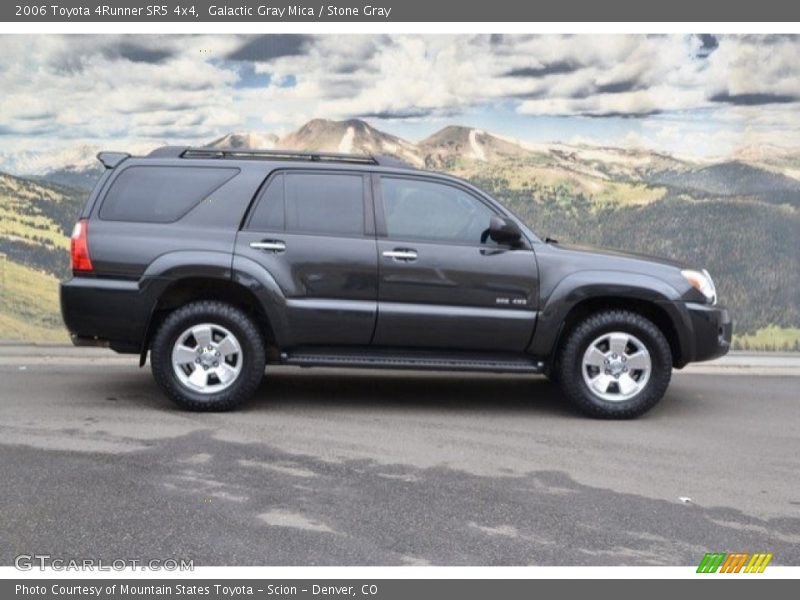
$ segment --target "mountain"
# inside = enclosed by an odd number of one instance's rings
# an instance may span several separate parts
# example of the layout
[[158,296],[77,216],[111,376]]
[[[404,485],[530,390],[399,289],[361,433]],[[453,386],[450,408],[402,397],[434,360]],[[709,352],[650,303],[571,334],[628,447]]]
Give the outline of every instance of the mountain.
[[731,159],[772,171],[800,180],[800,148],[790,148],[767,144],[752,146],[746,146],[735,151],[730,158]]
[[718,196],[752,196],[774,204],[789,204],[800,208],[800,180],[766,169],[750,165],[740,161],[730,161],[694,169],[687,169],[679,171],[669,170],[653,174],[650,178],[650,182],[668,186],[695,194]]
[[288,135],[280,139],[278,146],[284,148],[295,150],[324,151],[361,154],[390,155],[416,166],[421,166],[423,161],[416,146],[412,143],[393,135],[380,131],[363,121],[356,119],[341,121],[334,121],[322,119],[314,119]]
[[527,155],[531,152],[519,144],[512,142],[479,129],[455,125],[451,125],[440,130],[421,141],[418,145],[428,165],[433,166],[451,163],[455,159],[464,159],[487,162],[503,157],[518,157]]
[[219,138],[205,145],[211,148],[255,149],[270,149],[275,147],[280,139],[277,135],[270,133],[266,133],[242,131],[230,133]]
[[58,149],[27,151],[12,153],[0,153],[0,171],[20,174],[41,176],[49,172],[64,168],[81,169],[97,163],[96,155],[100,148],[90,144],[81,144],[73,147]]
[[96,160],[92,164],[86,165],[68,165],[61,168],[48,171],[41,175],[32,177],[34,179],[46,183],[59,185],[72,188],[86,193],[90,192],[104,171],[104,167]]
[[74,147],[57,150],[27,151],[16,153],[6,153],[0,154],[0,170],[21,175],[47,183],[52,183],[84,190],[90,190],[102,172],[102,166],[97,162],[96,155],[100,148],[87,144],[83,144]]
[[[208,142],[210,147],[275,148],[389,154],[410,163],[467,178],[515,210],[536,232],[568,242],[580,242],[677,258],[709,268],[716,279],[722,300],[730,307],[738,334],[779,326],[786,333],[800,329],[800,266],[793,250],[800,246],[800,150],[769,146],[744,148],[730,156],[702,161],[679,158],[645,149],[605,147],[583,144],[547,143],[532,144],[466,126],[450,125],[415,143],[377,129],[361,120],[334,121],[315,119],[282,138],[259,131],[235,131]],[[0,297],[0,337],[31,340],[64,339],[58,314],[57,281],[68,273],[68,235],[95,178],[102,172],[94,156],[96,149],[86,146],[53,155],[42,152],[0,156],[0,163],[30,170],[27,177],[0,173],[0,253],[7,255],[0,263],[7,282]],[[147,154],[152,144],[124,148],[134,154]],[[792,348],[794,338],[786,344],[750,347]]]
[[546,153],[554,164],[564,168],[601,178],[619,180],[642,181],[655,172],[690,168],[692,164],[684,160],[662,153],[647,149],[606,147],[583,144],[572,145],[555,143],[549,144],[525,145],[530,149],[542,154]]

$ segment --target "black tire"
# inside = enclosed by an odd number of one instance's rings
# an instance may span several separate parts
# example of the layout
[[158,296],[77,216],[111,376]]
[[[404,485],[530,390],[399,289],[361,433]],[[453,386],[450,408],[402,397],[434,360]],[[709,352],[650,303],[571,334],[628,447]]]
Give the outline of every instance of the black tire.
[[[661,330],[652,322],[639,314],[623,310],[610,310],[593,314],[578,323],[568,334],[557,360],[558,376],[562,390],[570,402],[582,412],[593,417],[609,419],[626,419],[638,417],[652,408],[664,396],[670,380],[672,369],[672,357],[669,344]],[[646,348],[650,355],[651,367],[649,378],[642,389],[629,398],[618,400],[609,400],[597,395],[585,382],[583,374],[583,357],[592,342],[605,333],[620,332],[635,336]]]
[[[266,362],[264,341],[258,327],[246,313],[232,305],[216,301],[197,301],[182,307],[169,314],[158,328],[151,345],[151,365],[154,378],[171,400],[184,409],[195,411],[226,411],[235,408],[254,395],[262,379]],[[201,323],[211,323],[224,327],[236,337],[240,344],[242,361],[241,370],[235,380],[225,389],[215,393],[203,393],[190,389],[179,380],[172,365],[172,349],[179,336],[187,329]]]

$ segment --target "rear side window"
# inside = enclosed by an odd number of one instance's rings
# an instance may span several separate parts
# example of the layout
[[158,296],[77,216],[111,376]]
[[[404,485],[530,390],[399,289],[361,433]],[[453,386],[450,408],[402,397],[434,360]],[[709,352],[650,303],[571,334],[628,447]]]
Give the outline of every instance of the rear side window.
[[284,175],[280,174],[271,179],[259,197],[254,211],[247,228],[259,231],[282,231],[285,227],[284,179]]
[[99,215],[102,220],[160,223],[175,222],[240,171],[235,168],[212,168],[145,166],[134,166],[126,169],[115,179],[100,209]]
[[362,235],[364,231],[365,212],[364,201],[364,180],[361,174],[317,173],[286,173],[284,177],[285,181],[285,207],[286,230],[290,232],[341,235]]

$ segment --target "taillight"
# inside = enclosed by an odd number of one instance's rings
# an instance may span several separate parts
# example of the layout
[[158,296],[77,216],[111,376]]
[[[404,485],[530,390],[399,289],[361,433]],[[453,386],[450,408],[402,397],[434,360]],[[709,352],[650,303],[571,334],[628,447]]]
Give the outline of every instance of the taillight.
[[73,272],[89,272],[93,270],[93,266],[90,258],[88,246],[88,220],[82,219],[75,224],[71,238],[71,260]]

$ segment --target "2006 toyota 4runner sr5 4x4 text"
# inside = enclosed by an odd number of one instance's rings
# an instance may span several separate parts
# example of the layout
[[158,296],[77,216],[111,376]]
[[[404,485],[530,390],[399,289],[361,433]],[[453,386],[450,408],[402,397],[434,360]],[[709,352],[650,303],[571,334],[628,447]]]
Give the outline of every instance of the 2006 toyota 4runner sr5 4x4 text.
[[76,345],[107,345],[117,352],[138,354],[143,366],[149,351],[154,378],[172,400],[192,411],[231,409],[255,394],[268,364],[544,374],[561,385],[564,396],[582,411],[596,417],[627,418],[643,414],[664,396],[673,368],[723,355],[730,347],[731,323],[727,310],[718,306],[714,284],[706,271],[670,261],[543,241],[502,204],[463,180],[414,169],[389,158],[335,154],[163,147],[142,158],[108,151],[97,156],[107,168],[89,198],[72,236],[72,277],[60,285],[63,318]]

